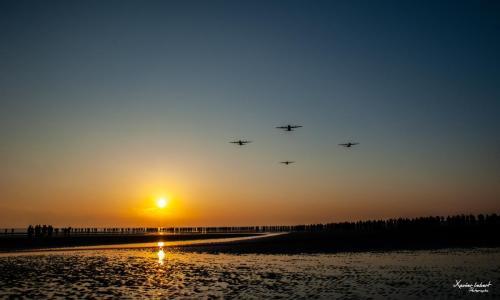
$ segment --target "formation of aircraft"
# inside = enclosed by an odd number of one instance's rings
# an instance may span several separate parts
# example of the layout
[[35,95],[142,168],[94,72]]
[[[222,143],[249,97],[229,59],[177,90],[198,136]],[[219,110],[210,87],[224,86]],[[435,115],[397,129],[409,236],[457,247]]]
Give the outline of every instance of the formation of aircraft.
[[345,146],[343,147],[349,148],[355,145],[356,145],[360,144],[356,142],[355,143],[349,142],[347,143],[342,143],[338,145],[343,146]]
[[304,127],[300,125],[292,125],[288,124],[290,125],[281,126],[277,126],[276,128],[285,130],[286,131],[294,131],[294,129]]
[[[285,131],[294,131],[294,129],[300,128],[304,126],[300,125],[295,125],[287,124],[289,125],[282,126],[278,126],[275,128],[282,129]],[[243,146],[249,143],[251,143],[252,142],[248,140],[244,140],[238,139],[240,140],[235,140],[228,143],[231,143],[236,144],[240,146]],[[350,147],[360,144],[357,142],[348,142],[346,143],[337,144],[339,145],[348,148],[352,148]],[[288,165],[296,162],[294,161],[284,160],[286,161],[280,161],[281,164]]]
[[252,142],[247,140],[240,140],[242,139],[234,141],[228,142],[231,143],[236,144],[240,146],[246,145],[247,144]]

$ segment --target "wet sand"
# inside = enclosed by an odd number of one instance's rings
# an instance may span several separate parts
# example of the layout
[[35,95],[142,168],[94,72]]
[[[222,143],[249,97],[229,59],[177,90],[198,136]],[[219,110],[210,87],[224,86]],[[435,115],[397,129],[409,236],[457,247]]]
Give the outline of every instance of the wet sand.
[[[135,239],[148,240],[147,244],[112,245],[90,249],[86,246],[62,249],[53,248],[37,251],[0,253],[0,298],[29,298],[36,299],[55,298],[142,299],[146,298],[165,299],[357,299],[491,299],[500,297],[496,279],[500,275],[499,248],[472,248],[497,243],[496,238],[450,236],[444,239],[440,234],[395,236],[384,233],[295,232],[291,233],[261,235],[237,234],[218,234],[138,235]],[[454,287],[457,280],[472,282],[493,283],[484,294]],[[423,249],[427,247],[449,249],[431,250],[400,250],[405,249]],[[131,241],[130,236],[113,236],[118,239]],[[94,235],[90,240],[97,243]],[[168,242],[158,243],[160,239]]]
[[[498,299],[500,295],[497,279],[500,275],[500,253],[498,249],[454,249],[438,250],[321,254],[281,255],[250,254],[240,255],[174,252],[155,249],[135,249],[78,251],[0,255],[0,299],[228,299],[426,299]],[[472,293],[466,288],[453,287],[457,280],[464,282],[492,282],[486,293]]]

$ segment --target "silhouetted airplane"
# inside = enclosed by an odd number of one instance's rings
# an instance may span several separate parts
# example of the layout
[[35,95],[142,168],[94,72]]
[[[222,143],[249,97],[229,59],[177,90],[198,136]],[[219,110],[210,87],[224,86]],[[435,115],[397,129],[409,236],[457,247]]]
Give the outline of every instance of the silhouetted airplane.
[[275,128],[284,129],[286,131],[294,131],[294,129],[299,128],[304,126],[296,125],[288,125],[284,126],[279,126]]
[[294,163],[294,161],[283,161],[279,163],[283,164],[288,165],[292,163]]
[[230,143],[237,144],[240,146],[242,146],[248,143],[251,143],[251,141],[243,140],[239,140],[235,141],[231,141]]
[[357,145],[360,143],[355,143],[347,142],[349,143],[344,143],[340,144],[338,144],[347,148],[349,148],[355,145]]

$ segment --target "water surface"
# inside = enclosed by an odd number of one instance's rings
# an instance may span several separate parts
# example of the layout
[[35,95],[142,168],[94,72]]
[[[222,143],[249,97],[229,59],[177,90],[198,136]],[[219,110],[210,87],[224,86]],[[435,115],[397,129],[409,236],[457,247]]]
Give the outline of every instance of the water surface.
[[[13,253],[0,255],[0,298],[12,296],[24,296],[37,299],[49,297],[62,298],[72,297],[79,298],[90,296],[101,298],[166,298],[170,299],[217,298],[259,299],[279,298],[330,299],[428,299],[432,298],[469,299],[491,299],[500,297],[498,282],[500,275],[500,249],[480,249],[425,251],[406,251],[379,253],[356,253],[301,255],[270,255],[248,254],[244,255],[189,253],[167,249],[165,245],[154,249],[127,249],[25,253]],[[488,293],[478,294],[454,287],[456,280],[471,282],[492,282]]]

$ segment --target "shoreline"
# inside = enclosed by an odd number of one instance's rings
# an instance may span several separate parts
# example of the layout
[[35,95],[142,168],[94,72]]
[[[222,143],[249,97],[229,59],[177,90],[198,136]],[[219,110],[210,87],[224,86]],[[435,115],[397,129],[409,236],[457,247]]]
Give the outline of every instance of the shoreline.
[[174,247],[174,249],[183,252],[195,252],[215,254],[311,254],[351,252],[361,252],[410,250],[430,250],[460,248],[493,248],[500,247],[500,238],[493,235],[470,237],[463,238],[461,234],[447,233],[430,233],[426,235],[413,235],[406,233],[349,233],[327,232],[291,232],[287,234],[266,237],[262,237],[257,239],[237,241],[224,243],[188,245]]
[[170,242],[180,241],[200,240],[247,237],[259,236],[262,233],[205,233],[201,234],[191,233],[177,233],[173,234],[167,233],[162,233],[154,234],[149,233],[145,234],[133,234],[129,235],[125,234],[121,235],[113,234],[99,234],[95,235],[89,234],[81,235],[63,236],[36,238],[31,238],[24,236],[4,237],[0,239],[0,253],[9,253],[33,250],[38,250],[43,251],[58,248],[81,247],[106,246],[125,244],[131,244],[154,243],[163,240]]
[[156,248],[154,244],[160,241],[165,242],[165,248],[174,251],[185,252],[241,254],[311,254],[328,253],[385,251],[404,250],[427,250],[455,248],[500,247],[500,238],[492,231],[471,232],[459,230],[454,231],[406,232],[408,231],[382,232],[294,232],[272,233],[210,233],[198,234],[194,233],[174,234],[106,235],[82,235],[32,239],[19,237],[0,239],[0,253],[25,253],[33,251],[100,250],[125,249]]

